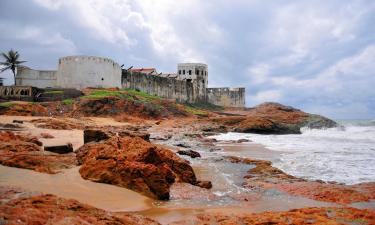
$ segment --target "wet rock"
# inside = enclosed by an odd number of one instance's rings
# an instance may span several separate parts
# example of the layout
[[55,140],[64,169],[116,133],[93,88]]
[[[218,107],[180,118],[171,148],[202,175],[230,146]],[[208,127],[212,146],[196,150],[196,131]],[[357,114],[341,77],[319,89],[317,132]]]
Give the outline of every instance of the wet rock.
[[198,182],[194,185],[196,186],[207,189],[211,189],[212,187],[212,185],[211,181],[196,181]]
[[107,132],[106,132],[99,130],[88,129],[84,130],[84,142],[85,144],[91,142],[100,142],[100,141],[109,139],[111,135]]
[[[0,223],[5,224],[117,224],[136,225],[140,224],[151,225],[157,225],[158,223],[145,217],[134,214],[120,213],[111,213],[79,202],[75,200],[61,198],[53,195],[47,194],[43,195],[37,194],[24,194],[19,191],[14,191],[11,189],[6,189],[2,188],[0,195]],[[26,195],[28,197],[18,197]]]
[[73,147],[71,143],[68,143],[64,145],[48,146],[44,146],[44,151],[47,151],[60,154],[65,154],[73,152]]
[[56,155],[52,153],[47,154],[41,150],[40,143],[35,137],[31,137],[22,135],[16,135],[10,132],[0,132],[0,164],[6,166],[15,167],[34,170],[38,172],[49,173],[51,174],[59,172],[62,169],[70,168],[76,165],[76,159],[74,154],[60,155]]
[[186,155],[192,157],[190,158],[194,158],[201,157],[200,153],[192,150],[180,150],[176,152],[181,155]]
[[220,151],[223,149],[216,147],[212,147],[214,148],[209,148],[209,151],[212,152]]
[[114,136],[107,140],[99,143],[89,142],[76,151],[78,162],[82,165],[80,169],[80,173],[83,178],[97,182],[113,184],[119,186],[128,188],[144,194],[148,196],[160,199],[169,199],[169,189],[171,185],[175,180],[194,184],[196,183],[196,178],[193,170],[187,161],[182,159],[170,150],[154,145],[138,137],[118,137]]
[[169,134],[162,136],[158,135],[153,137],[150,137],[150,139],[164,141],[166,141],[172,138],[173,136],[174,135]]
[[237,143],[241,143],[248,142],[252,142],[250,140],[246,139],[240,139],[235,142]]
[[273,211],[257,213],[246,213],[236,214],[232,212],[218,211],[214,213],[204,213],[198,214],[196,218],[189,221],[183,220],[174,222],[176,224],[182,225],[187,224],[222,224],[241,225],[245,224],[264,225],[274,225],[299,224],[303,225],[312,224],[374,224],[375,220],[375,211],[371,209],[359,209],[347,207],[328,207],[322,208],[313,207],[309,208],[294,209],[287,211],[277,212]]
[[185,148],[190,148],[192,147],[185,143],[177,143],[179,144],[175,144],[175,146]]

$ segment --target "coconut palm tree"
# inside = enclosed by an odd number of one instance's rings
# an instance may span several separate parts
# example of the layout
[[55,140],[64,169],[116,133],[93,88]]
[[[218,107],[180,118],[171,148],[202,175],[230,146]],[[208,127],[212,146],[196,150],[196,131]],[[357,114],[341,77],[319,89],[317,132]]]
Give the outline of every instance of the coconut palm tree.
[[13,73],[14,77],[14,85],[16,85],[16,69],[18,66],[27,61],[19,61],[19,58],[20,56],[18,52],[11,49],[11,50],[6,53],[1,53],[2,57],[6,60],[4,62],[0,62],[0,65],[4,67],[4,68],[1,69],[0,72],[1,73],[5,71],[10,69]]

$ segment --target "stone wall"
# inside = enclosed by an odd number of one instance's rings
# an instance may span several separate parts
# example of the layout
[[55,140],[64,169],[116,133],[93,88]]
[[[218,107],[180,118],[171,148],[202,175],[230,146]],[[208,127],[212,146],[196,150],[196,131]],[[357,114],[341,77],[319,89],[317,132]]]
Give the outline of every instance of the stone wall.
[[34,70],[30,68],[23,66],[17,68],[16,85],[19,86],[32,86],[40,88],[53,87],[57,86],[56,85],[57,77],[57,71],[47,70]]
[[121,69],[119,65],[111,59],[99,57],[89,56],[67,56],[59,59],[58,73],[57,80],[57,86],[63,88],[73,88],[80,89],[88,87],[101,87],[105,88],[114,87],[121,87]]
[[245,88],[231,88],[226,87],[222,88],[207,88],[207,98],[208,102],[209,102],[216,105],[227,107],[245,107]]
[[122,88],[128,88],[145,92],[149,94],[158,96],[169,99],[174,99],[180,102],[188,102],[192,103],[198,101],[198,97],[192,81],[181,80],[153,75],[144,74],[142,73],[128,72],[125,70],[123,70],[122,79]]

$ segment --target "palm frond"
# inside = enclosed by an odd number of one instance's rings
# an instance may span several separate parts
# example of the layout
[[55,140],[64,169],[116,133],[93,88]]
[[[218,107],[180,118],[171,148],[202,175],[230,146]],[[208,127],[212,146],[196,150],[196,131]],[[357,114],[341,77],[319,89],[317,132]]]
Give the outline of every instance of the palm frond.
[[11,60],[6,53],[5,54],[4,52],[0,54],[4,57],[2,58],[5,58],[6,61],[10,62]]
[[1,73],[7,70],[11,69],[11,66],[7,66],[7,67],[1,69],[0,72]]

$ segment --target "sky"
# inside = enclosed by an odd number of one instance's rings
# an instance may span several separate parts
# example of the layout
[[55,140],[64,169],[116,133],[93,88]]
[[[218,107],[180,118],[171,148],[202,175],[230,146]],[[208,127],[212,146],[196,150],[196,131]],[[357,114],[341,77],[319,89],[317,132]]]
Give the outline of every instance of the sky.
[[[202,1],[194,0],[61,0],[0,0],[0,51],[17,50],[27,66],[37,69],[56,69],[58,57],[70,55],[88,55],[108,57],[127,67],[155,67],[160,72],[176,72],[177,62],[199,62],[208,64],[210,87],[246,87],[246,103],[249,107],[265,102],[273,101],[299,108],[308,112],[321,114],[336,119],[375,119],[375,0],[369,0],[208,0]],[[8,72],[0,74],[8,85],[13,82],[12,75]]]

